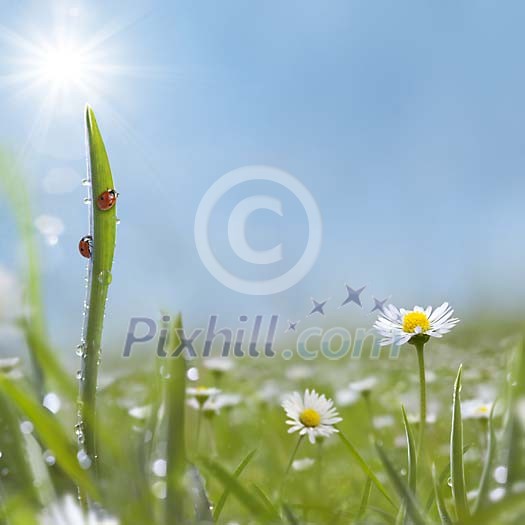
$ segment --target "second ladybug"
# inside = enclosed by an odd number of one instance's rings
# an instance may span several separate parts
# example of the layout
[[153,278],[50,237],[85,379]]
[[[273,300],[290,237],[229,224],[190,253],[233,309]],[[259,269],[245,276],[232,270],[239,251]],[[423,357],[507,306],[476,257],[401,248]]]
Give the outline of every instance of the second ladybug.
[[100,194],[97,199],[96,202],[98,209],[102,211],[107,211],[114,207],[115,204],[119,195],[114,189],[108,189]]
[[81,238],[78,245],[80,254],[84,257],[89,259],[92,255],[92,249],[93,241],[92,237],[89,235]]

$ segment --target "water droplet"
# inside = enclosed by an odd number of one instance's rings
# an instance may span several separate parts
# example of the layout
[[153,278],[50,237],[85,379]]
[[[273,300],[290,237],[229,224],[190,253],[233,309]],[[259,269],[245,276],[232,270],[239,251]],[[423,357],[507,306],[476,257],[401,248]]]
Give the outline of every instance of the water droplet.
[[31,434],[34,428],[33,424],[29,421],[23,421],[20,425],[20,429],[23,434]]
[[508,470],[506,466],[499,466],[495,468],[494,473],[494,479],[495,479],[497,483],[504,484],[506,483],[507,479]]
[[98,278],[99,283],[105,285],[109,285],[112,281],[112,275],[110,271],[108,270],[104,270],[99,273]]
[[189,368],[187,372],[187,376],[188,380],[193,381],[198,381],[199,379],[199,372],[197,368],[195,367],[191,367],[193,368]]
[[43,454],[43,456],[44,460],[47,465],[51,466],[55,465],[56,461],[56,459],[50,450],[46,450]]
[[117,225],[120,224],[121,220],[117,217],[116,216],[115,221]]
[[88,197],[87,197],[83,199],[84,204],[89,204],[87,205],[91,204],[92,201],[93,200]]
[[91,186],[91,181],[88,179],[86,178],[82,180],[82,185],[85,186]]
[[58,413],[60,409],[61,405],[61,401],[58,395],[52,392],[46,394],[44,398],[42,403],[44,407],[54,414]]
[[88,455],[84,450],[80,450],[77,454],[77,458],[79,463],[81,467],[82,468],[86,470],[90,468],[92,463],[91,459]]
[[81,370],[77,370],[76,374],[76,378],[80,380],[82,379],[82,372]]
[[153,462],[152,467],[152,471],[156,476],[160,477],[164,477],[166,476],[167,468],[167,464],[166,460],[162,459],[158,459]]

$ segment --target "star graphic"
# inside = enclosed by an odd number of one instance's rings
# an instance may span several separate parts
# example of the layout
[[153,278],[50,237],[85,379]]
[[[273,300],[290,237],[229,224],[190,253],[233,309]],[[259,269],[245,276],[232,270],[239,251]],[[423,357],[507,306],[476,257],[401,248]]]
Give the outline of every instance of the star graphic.
[[367,286],[364,286],[356,290],[355,290],[349,286],[350,285],[345,284],[346,289],[348,294],[346,300],[345,298],[344,302],[339,306],[342,307],[352,302],[356,303],[358,306],[362,307],[362,304],[360,299],[360,295],[366,287]]
[[389,298],[388,297],[382,300],[379,300],[374,297],[373,296],[374,304],[375,302],[373,309],[370,311],[373,312],[377,310],[381,312],[383,312],[385,303],[387,302]]
[[295,321],[293,322],[288,320],[288,328],[284,331],[287,332],[291,332],[289,331],[295,332],[299,321]]
[[308,313],[309,316],[315,314],[313,313],[318,313],[324,316],[325,315],[324,308],[328,300],[323,301],[319,302],[312,298],[313,307],[309,314]]

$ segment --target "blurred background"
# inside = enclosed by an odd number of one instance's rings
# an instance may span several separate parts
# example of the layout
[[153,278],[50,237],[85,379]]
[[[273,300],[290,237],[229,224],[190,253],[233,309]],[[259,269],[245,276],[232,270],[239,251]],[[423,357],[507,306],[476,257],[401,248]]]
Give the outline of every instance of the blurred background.
[[[368,328],[375,318],[373,297],[404,305],[450,302],[463,319],[518,317],[525,297],[523,226],[524,164],[525,71],[522,66],[524,4],[520,2],[424,3],[412,1],[246,2],[138,1],[134,2],[18,1],[0,0],[0,94],[1,98],[0,145],[12,153],[29,187],[40,254],[51,340],[72,359],[82,323],[85,265],[77,250],[78,241],[87,231],[86,188],[80,183],[86,175],[83,112],[85,103],[93,105],[105,140],[120,197],[118,207],[120,222],[105,334],[110,353],[120,354],[131,316],[158,317],[160,310],[183,311],[188,326],[205,326],[210,315],[218,313],[222,326],[236,324],[239,316],[279,314],[281,335],[288,319],[308,324],[340,322]],[[214,182],[232,169],[259,164],[277,167],[299,179],[315,197],[323,217],[322,246],[315,266],[301,282],[280,294],[250,297],[231,290],[215,280],[202,264],[194,244],[194,218],[200,200]],[[294,197],[266,182],[240,185],[216,204],[209,239],[219,260],[234,273],[251,278],[266,278],[296,263],[309,235],[303,209]],[[276,195],[283,203],[283,218],[268,212],[256,212],[247,223],[247,237],[257,250],[283,243],[284,259],[277,266],[251,268],[235,256],[227,242],[227,220],[237,201],[255,192]],[[19,307],[20,278],[26,263],[7,196],[0,193],[0,317],[5,320]],[[0,358],[18,352],[24,345],[15,330],[4,326],[0,344]],[[367,286],[361,297],[363,305],[338,308],[346,297],[345,282],[354,288]],[[325,318],[308,316],[312,298],[327,301]]]

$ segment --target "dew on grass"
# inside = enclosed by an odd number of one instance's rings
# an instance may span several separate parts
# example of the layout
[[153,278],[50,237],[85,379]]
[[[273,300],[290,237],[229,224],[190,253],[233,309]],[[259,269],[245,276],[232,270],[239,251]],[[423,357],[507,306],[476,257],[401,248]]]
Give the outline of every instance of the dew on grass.
[[188,369],[187,373],[187,377],[189,381],[198,381],[199,379],[199,372],[197,368],[196,367],[192,367]]
[[49,392],[51,393],[46,394],[44,398],[42,403],[44,407],[48,409],[51,413],[55,414],[58,413],[61,407],[61,401],[58,395],[53,392]]
[[88,454],[84,450],[80,450],[77,454],[77,459],[82,469],[86,470],[90,468],[92,463],[91,459]]
[[166,460],[162,459],[158,459],[153,462],[152,467],[152,471],[156,476],[160,477],[164,477],[166,476],[167,468],[167,464]]
[[[103,270],[98,274],[97,278],[99,283],[103,285],[107,285],[111,284],[112,280],[112,275],[110,271],[108,270]],[[107,302],[107,297],[106,300]]]
[[48,466],[52,466],[55,465],[56,461],[56,459],[52,452],[50,450],[46,450],[43,454],[43,458],[45,462]]
[[20,429],[23,434],[30,434],[33,432],[34,428],[33,424],[29,421],[23,421],[20,425]]
[[499,466],[495,468],[494,473],[494,478],[497,483],[502,484],[506,483],[507,479],[508,470],[506,466]]
[[497,488],[492,490],[489,494],[489,498],[492,502],[496,502],[501,500],[505,495],[506,492],[504,488],[500,487]]

